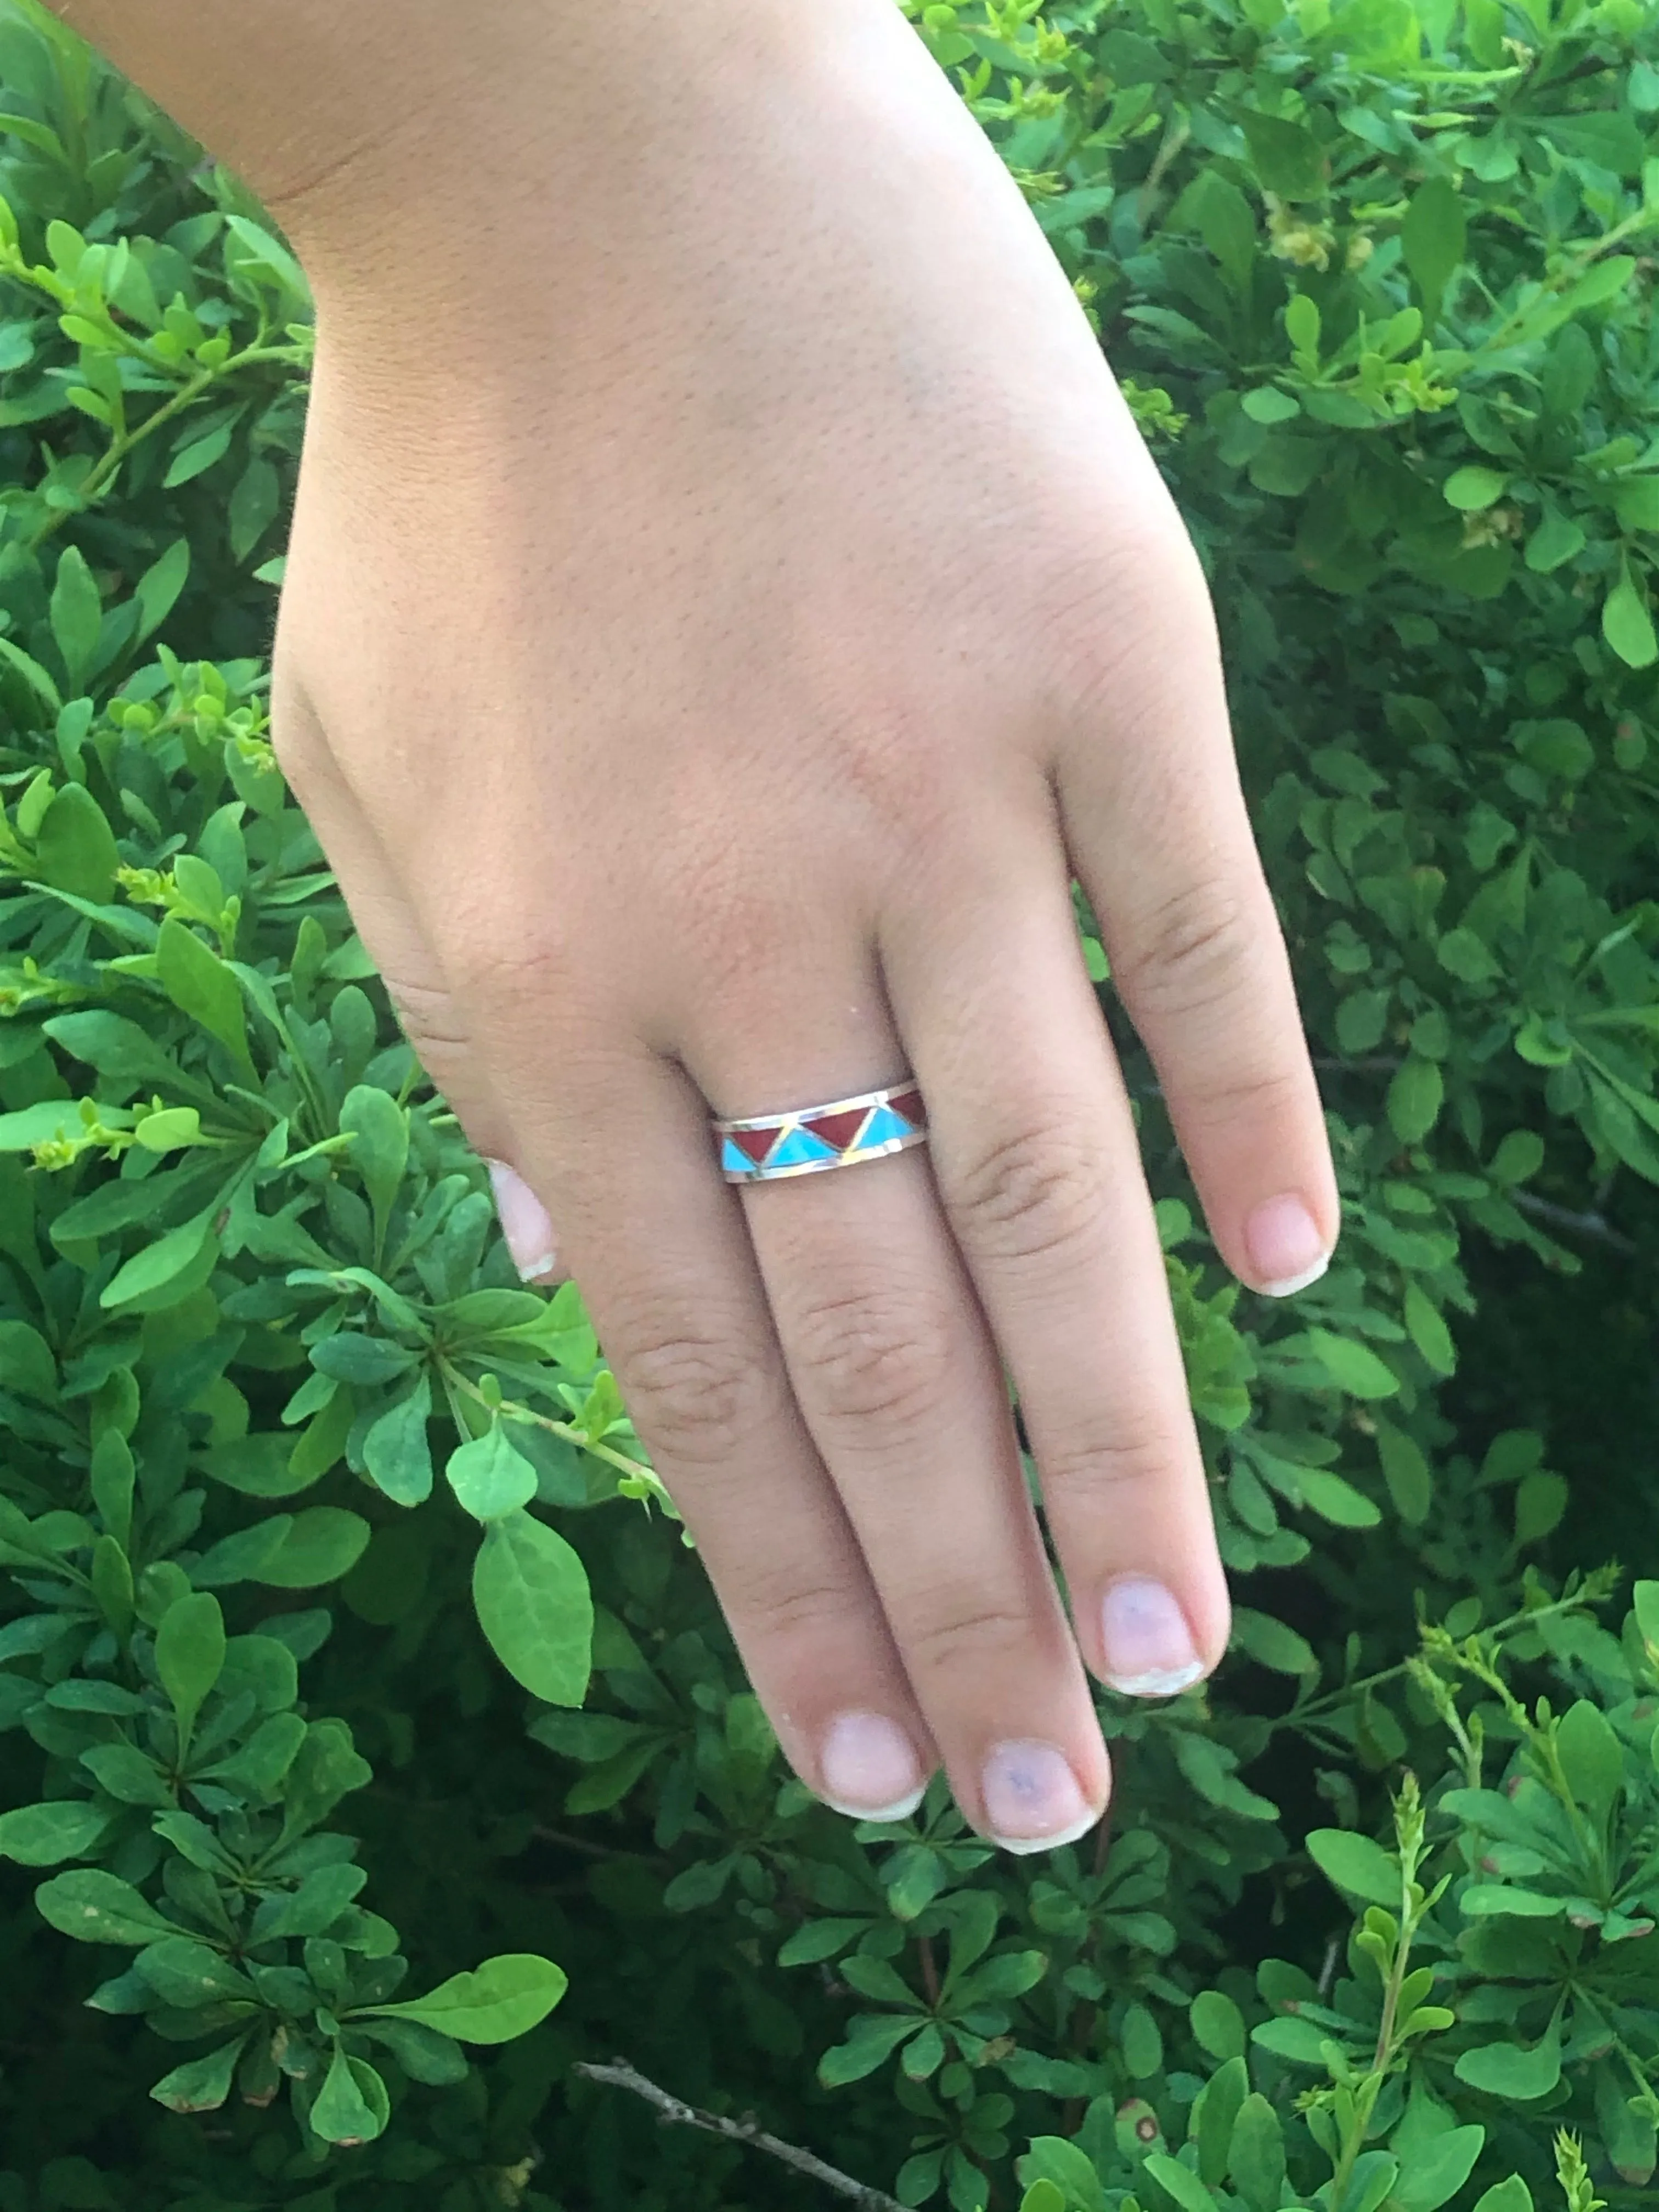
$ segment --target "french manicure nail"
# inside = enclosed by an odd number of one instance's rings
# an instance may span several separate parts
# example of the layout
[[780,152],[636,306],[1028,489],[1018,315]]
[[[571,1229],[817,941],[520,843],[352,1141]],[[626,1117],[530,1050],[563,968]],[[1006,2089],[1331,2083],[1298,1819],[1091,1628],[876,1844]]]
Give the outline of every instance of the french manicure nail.
[[854,1819],[890,1822],[907,1819],[920,1807],[927,1786],[915,1748],[906,1733],[888,1717],[868,1711],[848,1711],[837,1716],[825,1735],[820,1759],[821,1795],[832,1808]]
[[1075,1841],[1099,1821],[1102,1808],[1089,1808],[1068,1759],[1054,1746],[1037,1741],[1013,1741],[995,1745],[986,1761],[981,1779],[986,1819],[994,1843],[1012,1854],[1028,1855]]
[[1285,1297],[1311,1285],[1326,1273],[1331,1255],[1305,1201],[1294,1194],[1285,1194],[1261,1204],[1249,1217],[1245,1233],[1246,1248],[1261,1294]]
[[526,1182],[507,1163],[486,1160],[500,1224],[515,1267],[523,1280],[532,1283],[556,1273],[558,1265],[556,1236],[550,1218]]
[[1147,1577],[1127,1577],[1110,1585],[1101,1604],[1105,1679],[1121,1693],[1137,1696],[1171,1696],[1195,1682],[1205,1672],[1181,1606],[1162,1583]]

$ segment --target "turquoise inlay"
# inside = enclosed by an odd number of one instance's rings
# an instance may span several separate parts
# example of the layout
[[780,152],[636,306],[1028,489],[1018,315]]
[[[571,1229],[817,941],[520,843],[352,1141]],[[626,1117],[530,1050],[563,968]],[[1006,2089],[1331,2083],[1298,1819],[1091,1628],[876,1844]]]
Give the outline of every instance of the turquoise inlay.
[[861,1152],[887,1142],[910,1135],[913,1132],[910,1124],[885,1105],[876,1110],[860,1139],[858,1149]]
[[746,1175],[753,1171],[755,1164],[737,1146],[729,1134],[724,1140],[721,1158],[722,1168],[730,1171],[739,1171]]
[[805,1131],[796,1128],[782,1139],[768,1158],[767,1166],[795,1166],[839,1158],[836,1150]]

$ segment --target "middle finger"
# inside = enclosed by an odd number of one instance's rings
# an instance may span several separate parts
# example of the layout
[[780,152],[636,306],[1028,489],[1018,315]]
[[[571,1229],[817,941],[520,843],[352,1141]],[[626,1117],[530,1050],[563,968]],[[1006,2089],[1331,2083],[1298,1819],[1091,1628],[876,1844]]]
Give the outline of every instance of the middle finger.
[[[1109,1790],[1109,1765],[1085,1673],[1052,1577],[1024,1479],[1001,1367],[921,1148],[853,1167],[740,1186],[755,1251],[798,1406],[856,1532],[913,1688],[966,1817],[1006,1849],[1027,1852],[1075,1839],[1099,1820]],[[899,1080],[905,1061],[872,968],[839,989],[820,972],[812,999],[797,998],[787,1033],[759,1039],[750,1024],[703,1039],[705,1066],[686,1064],[717,1115],[736,1118],[823,1103]]]

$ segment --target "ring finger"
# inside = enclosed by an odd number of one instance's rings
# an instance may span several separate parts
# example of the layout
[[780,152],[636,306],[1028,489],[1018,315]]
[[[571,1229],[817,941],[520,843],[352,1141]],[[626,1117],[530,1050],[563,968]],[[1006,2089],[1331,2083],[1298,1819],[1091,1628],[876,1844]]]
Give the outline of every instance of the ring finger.
[[[938,1199],[925,1151],[911,1151],[843,1170],[796,1175],[741,1187],[749,1227],[797,1403],[851,1519],[912,1685],[967,1818],[1005,1848],[1026,1852],[1076,1838],[1099,1819],[1109,1790],[1109,1765],[1084,1670],[1061,1607],[1024,1480],[1000,1364]],[[755,1115],[844,1097],[900,1079],[905,1063],[872,968],[849,988],[795,1007],[787,1035],[759,1039],[745,1024],[704,1035],[708,1066],[690,1069],[722,1115]]]

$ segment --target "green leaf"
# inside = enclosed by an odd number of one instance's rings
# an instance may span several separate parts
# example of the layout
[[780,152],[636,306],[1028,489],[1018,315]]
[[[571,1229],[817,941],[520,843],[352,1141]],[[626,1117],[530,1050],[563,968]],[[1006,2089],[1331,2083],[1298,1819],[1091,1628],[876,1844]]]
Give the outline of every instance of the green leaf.
[[817,2080],[825,2087],[838,2087],[867,2076],[916,2031],[914,2015],[860,2015],[852,2021],[846,2042],[825,2052],[817,2067]]
[[1381,1418],[1375,1417],[1376,1439],[1390,1498],[1401,1518],[1413,1527],[1420,1526],[1426,1518],[1432,1501],[1432,1483],[1425,1457],[1413,1439]]
[[325,2142],[353,2147],[375,2140],[383,2130],[386,2118],[366,2097],[356,2068],[337,2044],[323,2087],[313,2104],[309,2116],[310,2126]]
[[150,1296],[173,1284],[200,1265],[210,1246],[216,1252],[216,1206],[162,1236],[155,1243],[139,1251],[123,1265],[100,1293],[100,1304],[107,1310]]
[[1503,2100],[1530,2100],[1547,2094],[1561,2078],[1559,2028],[1553,2024],[1537,2045],[1529,2050],[1508,2042],[1496,2042],[1466,2051],[1458,2057],[1454,2070],[1459,2081]]
[[281,506],[281,483],[273,464],[261,454],[251,456],[231,494],[227,507],[227,521],[232,556],[239,564],[246,561],[276,515]]
[[254,1996],[253,1987],[246,1976],[207,1944],[176,1932],[140,1951],[134,1966],[166,2003],[191,2009],[227,2001],[243,2002]]
[[353,1138],[352,1154],[371,1200],[377,1253],[384,1243],[390,1212],[402,1182],[408,1156],[409,1125],[407,1114],[387,1092],[372,1085],[360,1085],[349,1092],[340,1109],[339,1127]]
[[141,645],[159,628],[177,601],[191,569],[191,550],[188,538],[180,536],[139,576],[134,589],[141,616],[133,642]]
[[1251,2032],[1252,2043],[1295,2063],[1324,2068],[1324,2045],[1335,2040],[1340,2045],[1340,2039],[1312,2021],[1296,2017],[1277,2016],[1257,2025]]
[[1133,2080],[1142,2081],[1152,2078],[1162,2070],[1164,2061],[1164,2041],[1155,2019],[1146,2005],[1135,2001],[1125,2010],[1119,2044],[1124,2068]]
[[1316,1863],[1336,1887],[1350,1895],[1398,1913],[1402,1901],[1402,1881],[1400,1868],[1377,1843],[1351,1830],[1322,1829],[1310,1832],[1306,1845]]
[[1419,188],[1410,201],[1401,230],[1401,254],[1423,301],[1426,325],[1432,325],[1438,315],[1446,288],[1464,258],[1467,246],[1467,217],[1463,204],[1449,181],[1434,177]]
[[1446,1320],[1416,1280],[1408,1279],[1404,1294],[1403,1317],[1409,1339],[1428,1364],[1439,1376],[1449,1376],[1456,1370],[1456,1352]]
[[176,1713],[181,1743],[188,1741],[200,1707],[216,1684],[224,1664],[227,1642],[220,1603],[210,1593],[200,1592],[179,1598],[169,1607],[155,1633],[155,1660],[157,1673]]
[[1213,168],[1202,169],[1183,198],[1184,213],[1194,222],[1204,244],[1222,266],[1236,291],[1248,292],[1254,272],[1257,246],[1255,216],[1243,193]]
[[1026,2191],[1020,2201],[1019,2212],[1067,2212],[1067,2200],[1058,2185],[1046,2179],[1039,2179]]
[[1326,164],[1313,135],[1303,125],[1246,109],[1238,112],[1237,119],[1243,128],[1261,184],[1283,200],[1315,199],[1324,197]]
[[301,267],[289,252],[264,227],[244,216],[232,213],[226,217],[227,227],[245,250],[245,257],[273,273],[287,290],[294,294],[299,302],[308,305],[312,298],[309,284]]
[[429,1378],[422,1369],[412,1389],[371,1425],[363,1444],[364,1464],[370,1477],[389,1499],[409,1508],[426,1501],[433,1488],[434,1469],[427,1426],[432,1404]]
[[84,1856],[96,1846],[109,1829],[109,1816],[85,1800],[62,1800],[26,1806],[0,1815],[0,1856],[24,1865],[47,1866]]
[[1286,331],[1294,349],[1299,353],[1317,355],[1322,319],[1317,305],[1308,294],[1295,294],[1288,301],[1285,310]]
[[189,2114],[216,2111],[223,2106],[230,2093],[235,2066],[247,2039],[246,2034],[206,2057],[180,2064],[153,2086],[149,2093],[152,2098],[176,2113]]
[[1620,527],[1627,531],[1659,533],[1659,477],[1650,476],[1621,485],[1615,493],[1614,507]]
[[477,1519],[489,1523],[520,1510],[537,1494],[537,1471],[509,1441],[503,1424],[498,1419],[483,1436],[461,1445],[449,1455],[445,1469],[447,1480],[462,1507]]
[[292,1436],[282,1431],[264,1431],[206,1449],[199,1455],[201,1466],[214,1479],[246,1495],[269,1499],[290,1496],[309,1486],[324,1470],[295,1469],[292,1464],[295,1446]]
[[1255,387],[1244,394],[1241,404],[1244,413],[1252,421],[1269,426],[1295,418],[1302,413],[1300,404],[1293,396],[1271,385]]
[[1436,954],[1440,965],[1463,982],[1477,983],[1492,979],[1502,972],[1499,964],[1483,940],[1471,929],[1458,927],[1444,933],[1437,943]]
[[346,1509],[324,1506],[306,1509],[296,1515],[277,1549],[255,1570],[250,1570],[249,1578],[261,1583],[285,1589],[307,1589],[337,1581],[350,1571],[367,1547],[371,1532],[370,1523],[361,1516]]
[[45,1338],[29,1324],[20,1321],[0,1321],[0,1379],[9,1391],[48,1405],[58,1400],[59,1382],[57,1361]]
[[[1273,1671],[1294,1677],[1318,1674],[1320,1665],[1309,1643],[1296,1632],[1272,1617],[1249,1609],[1235,1607],[1233,1616],[1234,1641],[1254,1660]],[[1231,2057],[1229,2051],[1219,2055]]]
[[1232,1999],[1218,1990],[1200,1991],[1190,2006],[1189,2017],[1194,2036],[1202,2049],[1223,2063],[1246,2053],[1248,2039],[1243,2014]]
[[159,1915],[131,1885],[104,1871],[88,1869],[56,1876],[34,1892],[35,1907],[52,1928],[76,1940],[137,1947],[178,1935],[177,1925]]
[[559,2002],[568,1985],[568,1977],[558,1966],[536,1954],[505,1954],[489,1960],[475,1971],[458,1973],[423,1998],[355,2008],[351,2018],[395,2018],[414,2021],[462,2042],[488,2045],[506,2042],[534,2028]]
[[1515,1504],[1515,1529],[1516,1544],[1524,1545],[1538,1542],[1553,1531],[1564,1517],[1571,1495],[1565,1479],[1549,1470],[1540,1469],[1528,1474],[1518,1485]]
[[1524,554],[1525,566],[1534,573],[1549,574],[1583,551],[1587,542],[1585,532],[1577,521],[1551,507],[1528,538]]
[[1633,1585],[1632,1607],[1638,1630],[1653,1662],[1659,1666],[1659,1580],[1640,1579]]
[[1431,1130],[1439,1117],[1444,1097],[1444,1078],[1439,1064],[1413,1053],[1407,1057],[1391,1079],[1385,1105],[1389,1124],[1402,1144],[1415,1145]]
[[488,1523],[473,1571],[473,1599],[479,1624],[495,1654],[512,1675],[533,1694],[553,1705],[580,1705],[585,1695],[591,1667],[592,1608],[586,1576],[577,1553],[550,1528],[521,1510]]
[[467,2077],[470,2063],[458,2042],[411,2021],[371,2020],[359,2014],[353,2019],[353,2027],[386,2046],[410,2078],[434,2087],[453,2086]]
[[[1310,1346],[1338,1388],[1362,1400],[1376,1400],[1395,1395],[1401,1387],[1399,1378],[1370,1347],[1352,1338],[1341,1337],[1325,1328],[1313,1328],[1307,1332]],[[1299,1476],[1310,1471],[1298,1469]]]
[[246,1075],[258,1081],[248,1048],[246,1013],[240,987],[228,966],[177,915],[168,915],[161,924],[156,947],[157,976],[173,1003],[229,1050]]
[[1455,471],[1443,487],[1443,496],[1451,507],[1465,512],[1481,511],[1492,507],[1503,495],[1508,485],[1508,475],[1481,465],[1466,465]]
[[228,449],[234,426],[231,423],[222,423],[202,435],[179,444],[162,479],[163,489],[172,489],[191,481],[217,463]]
[[1625,1753],[1613,1728],[1598,1707],[1586,1699],[1579,1699],[1555,1723],[1557,1747],[1564,1774],[1576,1802],[1599,1823],[1605,1823],[1623,1796],[1625,1785]]
[[106,1793],[121,1802],[140,1806],[151,1810],[169,1810],[175,1801],[156,1762],[132,1743],[123,1741],[95,1745],[81,1754],[81,1763]]
[[1404,2151],[1398,2136],[1392,2147],[1401,2160],[1401,2170],[1389,2201],[1401,2212],[1437,2212],[1463,2186],[1483,2147],[1486,2130],[1480,2124],[1454,2127]]
[[70,782],[57,793],[47,809],[36,839],[37,864],[42,878],[54,888],[100,906],[109,902],[120,859],[113,835],[101,808],[83,785]]
[[319,1375],[370,1388],[396,1379],[408,1373],[420,1357],[416,1352],[386,1339],[343,1329],[317,1343],[312,1349],[312,1364]]
[[1187,2212],[1219,2212],[1214,2197],[1198,2175],[1164,2152],[1153,2152],[1144,2160],[1145,2171]]
[[62,708],[64,703],[57,685],[48,672],[10,639],[0,637],[0,656],[18,671],[43,705],[55,716]]
[[1509,1132],[1499,1144],[1486,1170],[1494,1182],[1505,1186],[1523,1183],[1530,1179],[1543,1164],[1546,1150],[1542,1136],[1531,1129],[1520,1129]]
[[1659,657],[1659,641],[1656,638],[1654,623],[1626,562],[1622,568],[1620,580],[1604,603],[1601,620],[1602,634],[1609,647],[1626,665],[1639,669],[1651,665]]
[[71,694],[82,691],[99,641],[102,619],[101,599],[90,569],[78,546],[66,545],[59,557],[49,610],[52,637],[65,661]]
[[1511,2176],[1486,2190],[1477,2202],[1473,2212],[1534,2212],[1534,2200],[1528,2185],[1520,2176]]
[[1286,2172],[1282,2127],[1277,2112],[1266,2097],[1254,2091],[1242,2102],[1227,2151],[1231,2178],[1251,2212],[1279,2212]]

